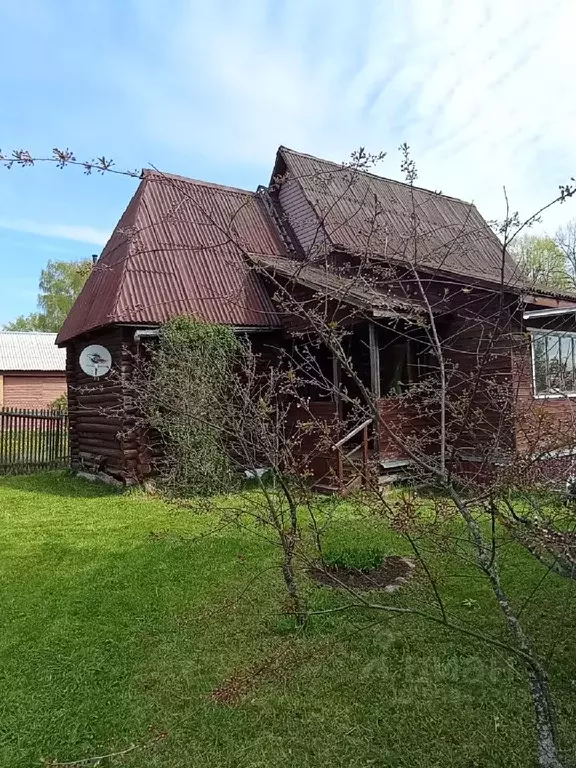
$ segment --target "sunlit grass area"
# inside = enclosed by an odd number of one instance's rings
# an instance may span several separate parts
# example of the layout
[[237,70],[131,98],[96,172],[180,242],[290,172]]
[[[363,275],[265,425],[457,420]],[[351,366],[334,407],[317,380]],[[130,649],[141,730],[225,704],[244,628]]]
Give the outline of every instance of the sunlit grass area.
[[[30,768],[50,759],[63,763],[118,752],[101,765],[176,768],[207,766],[251,768],[405,766],[493,767],[534,765],[535,748],[530,703],[521,668],[509,653],[415,617],[355,611],[313,617],[304,631],[297,631],[285,613],[278,551],[254,529],[223,525],[206,512],[180,508],[137,493],[124,494],[59,473],[0,478],[0,689],[0,766]],[[503,577],[516,603],[535,589],[521,616],[550,664],[553,690],[559,707],[562,744],[567,754],[576,754],[576,652],[573,639],[576,626],[569,585],[551,575],[512,543],[502,553]],[[429,561],[451,611],[474,626],[506,642],[506,632],[489,589],[473,569],[435,555]],[[396,554],[411,554],[406,542],[383,524],[356,518],[344,503],[327,533],[330,550],[373,548]],[[407,586],[387,599],[434,610],[430,587],[418,569]],[[308,604],[319,611],[337,605],[342,598],[336,591],[316,586],[303,571],[300,576]]]

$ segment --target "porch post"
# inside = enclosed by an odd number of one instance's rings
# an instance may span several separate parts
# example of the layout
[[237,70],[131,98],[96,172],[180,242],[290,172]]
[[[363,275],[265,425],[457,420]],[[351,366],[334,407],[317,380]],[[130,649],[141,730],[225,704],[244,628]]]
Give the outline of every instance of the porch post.
[[371,382],[371,389],[372,393],[376,399],[380,399],[381,395],[380,388],[380,361],[378,339],[378,329],[373,321],[369,321],[369,344],[370,360]]
[[[381,398],[380,377],[380,368],[379,339],[378,328],[371,319],[369,322],[369,344],[370,362],[371,384],[371,390],[374,398],[378,400]],[[375,454],[379,462],[380,454],[380,425],[377,423],[372,426],[373,432],[373,445]]]
[[333,394],[333,400],[336,404],[339,418],[341,418],[341,398],[340,393],[341,371],[340,362],[336,356],[332,354],[332,379],[334,387]]

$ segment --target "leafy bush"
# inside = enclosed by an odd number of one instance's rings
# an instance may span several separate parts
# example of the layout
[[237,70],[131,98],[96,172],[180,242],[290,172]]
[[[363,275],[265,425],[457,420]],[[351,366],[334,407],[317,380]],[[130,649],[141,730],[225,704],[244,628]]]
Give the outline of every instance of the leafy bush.
[[383,552],[373,547],[368,548],[347,548],[324,552],[323,559],[325,565],[331,567],[353,569],[365,572],[378,568],[382,565],[386,556]]
[[239,352],[239,344],[232,330],[223,326],[198,321],[188,317],[176,317],[161,327],[158,347],[150,351],[148,374],[142,382],[141,409],[148,425],[161,440],[161,456],[156,463],[159,485],[164,491],[176,496],[209,495],[230,490],[232,477],[227,450],[225,428],[228,393],[236,359]]
[[56,411],[63,413],[66,413],[68,409],[68,401],[67,394],[63,394],[54,400],[50,405],[50,409]]

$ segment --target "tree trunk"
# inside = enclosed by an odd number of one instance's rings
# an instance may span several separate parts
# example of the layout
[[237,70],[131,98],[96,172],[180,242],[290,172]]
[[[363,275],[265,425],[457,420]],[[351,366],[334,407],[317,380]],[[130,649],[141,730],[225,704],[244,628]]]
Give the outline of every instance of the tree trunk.
[[528,674],[538,736],[539,764],[542,768],[563,768],[558,752],[557,737],[555,725],[555,715],[550,695],[548,680],[543,670],[539,672],[528,667]]
[[466,524],[475,548],[477,562],[480,568],[487,576],[496,599],[524,661],[531,695],[538,741],[539,761],[540,768],[564,768],[558,750],[555,710],[546,673],[541,665],[519,620],[512,608],[508,597],[501,584],[495,549],[487,545],[481,530],[465,502],[451,485],[450,494]]
[[511,632],[515,638],[518,646],[525,656],[525,662],[534,712],[538,739],[539,757],[539,765],[543,768],[562,768],[557,741],[555,710],[550,690],[547,674],[538,661],[520,623],[511,608],[507,596],[501,586],[498,572],[493,564],[492,571],[488,574],[499,605],[506,619]]
[[294,613],[298,626],[304,626],[306,618],[299,595],[297,581],[294,571],[293,563],[294,555],[294,543],[293,538],[290,534],[282,533],[281,538],[283,553],[283,558],[282,571],[292,609]]

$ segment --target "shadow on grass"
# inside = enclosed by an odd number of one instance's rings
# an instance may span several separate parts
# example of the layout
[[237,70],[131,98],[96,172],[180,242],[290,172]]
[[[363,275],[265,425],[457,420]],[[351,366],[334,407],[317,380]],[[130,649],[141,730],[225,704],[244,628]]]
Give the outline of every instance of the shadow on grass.
[[57,471],[46,471],[22,475],[0,475],[0,487],[31,493],[38,493],[77,498],[94,498],[122,494],[124,490],[109,486],[102,482],[97,481],[93,482],[77,477],[69,470],[61,470]]

